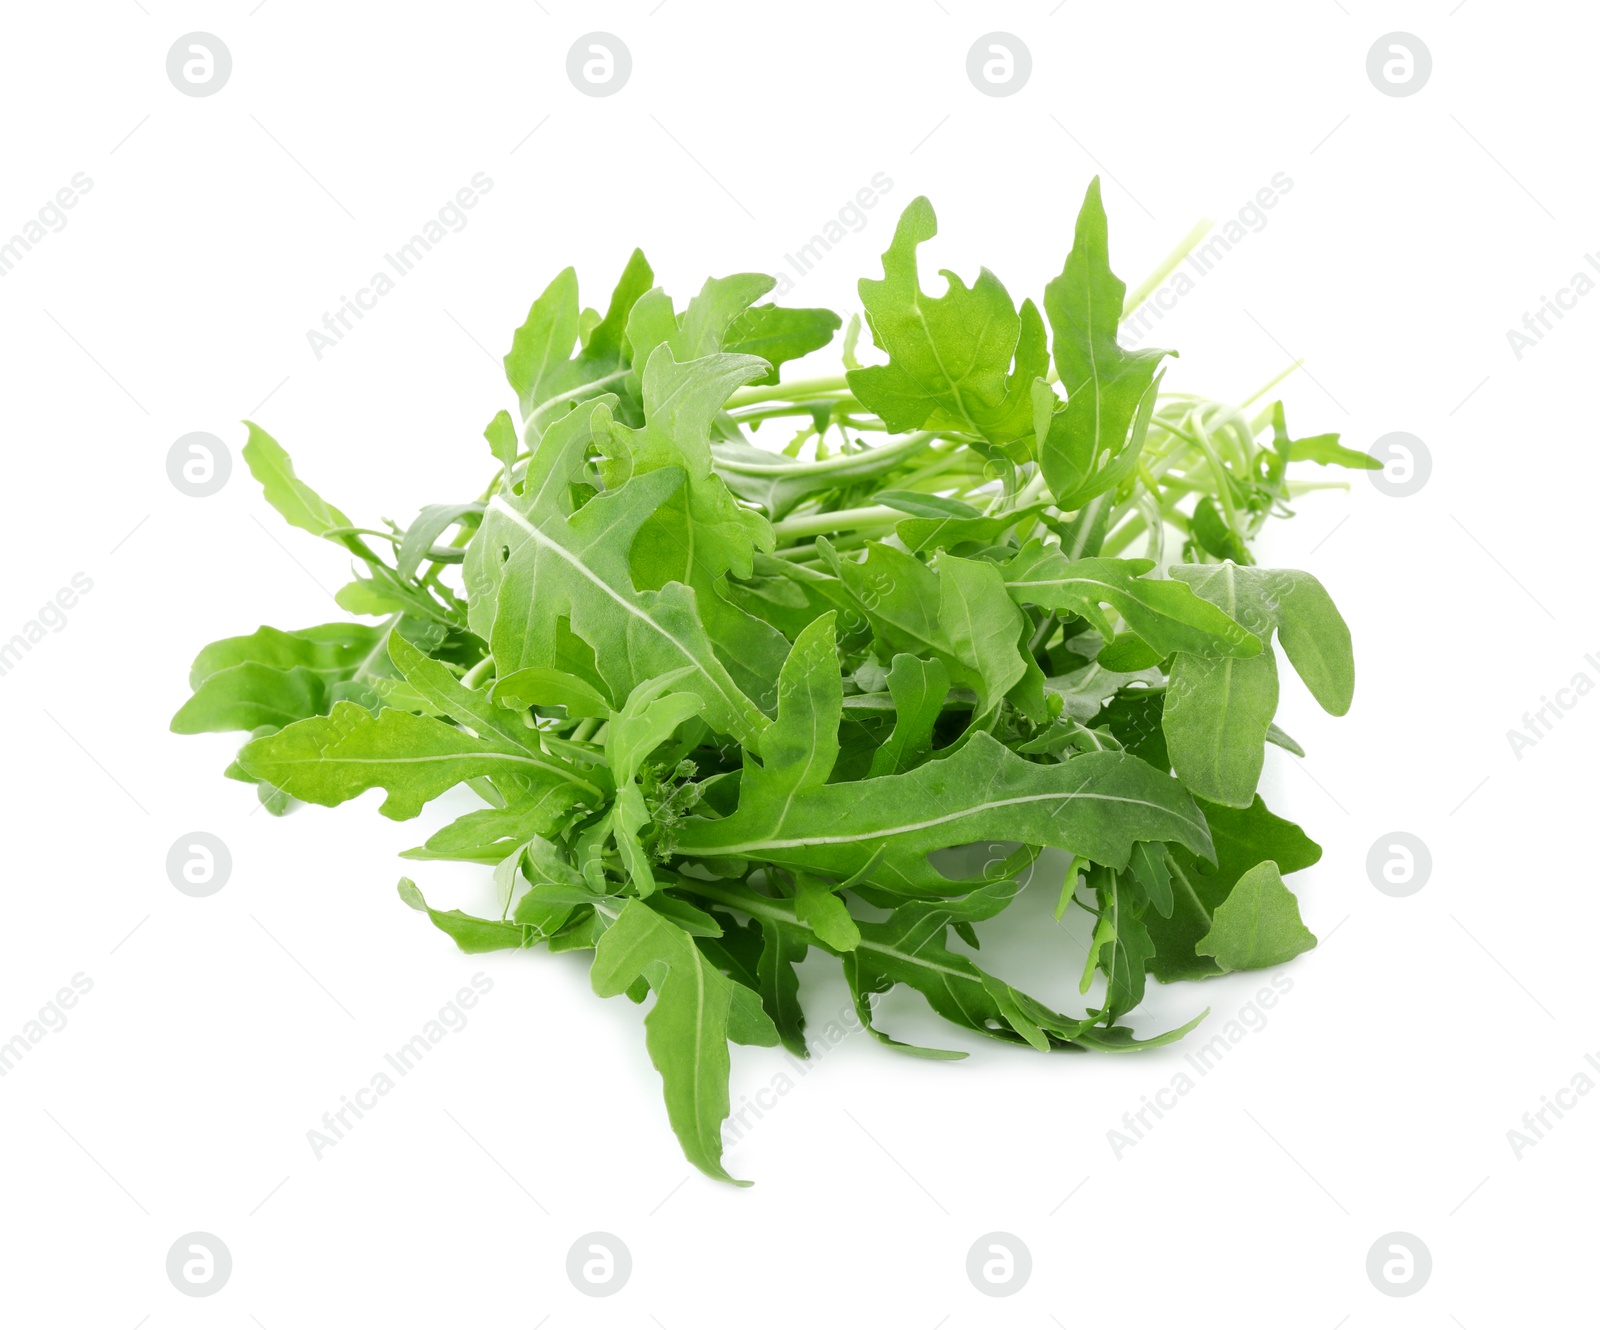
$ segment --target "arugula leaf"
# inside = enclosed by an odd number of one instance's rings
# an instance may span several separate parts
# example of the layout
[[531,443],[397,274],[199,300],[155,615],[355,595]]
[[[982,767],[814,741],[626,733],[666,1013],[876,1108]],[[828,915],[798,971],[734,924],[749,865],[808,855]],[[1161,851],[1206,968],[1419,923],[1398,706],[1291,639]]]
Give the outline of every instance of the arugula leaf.
[[1214,914],[1210,931],[1196,943],[1196,953],[1214,957],[1222,971],[1257,969],[1281,964],[1315,945],[1317,940],[1302,924],[1296,899],[1284,883],[1277,864],[1268,859],[1246,872]]
[[780,365],[827,346],[842,322],[832,310],[813,308],[785,308],[767,304],[751,307],[735,317],[726,329],[723,344],[728,352],[759,357],[772,367],[770,372],[752,381],[757,384],[778,384]]
[[[1276,664],[1270,649],[1251,659],[1216,658],[1180,651],[1173,666],[1163,723],[1169,754],[1180,777],[1197,795],[1240,808],[1250,804],[1262,769],[1264,747],[1278,701]],[[1317,701],[1333,715],[1345,714],[1353,697],[1354,667],[1348,628],[1319,581],[1303,572],[1240,567],[1230,562],[1217,565],[1181,566],[1172,571],[1201,597],[1253,629],[1269,647],[1274,629],[1287,655]]]
[[202,649],[190,670],[191,696],[171,719],[171,731],[182,734],[236,730],[254,731],[266,725],[277,728],[327,711],[341,697],[357,700],[366,693],[358,677],[380,651],[387,630],[356,624],[327,624],[290,633],[264,626],[251,635],[223,639]]
[[249,436],[242,453],[252,475],[262,487],[265,498],[290,524],[323,538],[351,525],[347,517],[298,478],[288,453],[269,435],[252,422],[246,421]]
[[916,248],[937,232],[932,204],[920,196],[905,209],[883,261],[884,279],[860,281],[860,294],[875,343],[889,355],[889,364],[848,371],[847,378],[853,394],[894,431],[916,430],[934,418],[1002,445],[1032,432],[1031,383],[1047,369],[1043,326],[1033,302],[1025,301],[1020,316],[1000,280],[985,267],[970,289],[952,272],[942,271],[949,288],[944,296],[930,297],[920,289]]
[[1370,454],[1350,449],[1339,444],[1339,435],[1330,433],[1290,442],[1289,447],[1290,461],[1310,461],[1323,465],[1336,465],[1353,469],[1382,469],[1383,462]]
[[949,687],[949,674],[937,660],[926,661],[908,653],[898,653],[894,657],[886,679],[896,714],[894,729],[874,754],[869,773],[873,777],[898,774],[919,765],[931,752],[933,729],[942,714]]
[[425,803],[466,780],[483,776],[509,776],[539,788],[565,786],[572,801],[603,798],[602,788],[564,760],[531,752],[500,737],[480,738],[432,718],[387,708],[376,715],[355,703],[339,701],[328,714],[299,721],[274,734],[250,741],[240,751],[238,761],[247,773],[307,803],[334,806],[378,786],[388,794],[378,811],[395,820],[416,817]]
[[479,954],[492,951],[529,947],[536,939],[536,930],[523,924],[477,918],[458,910],[440,911],[428,906],[420,890],[412,879],[403,876],[398,882],[398,891],[402,901],[412,908],[427,914],[433,925],[453,939],[465,954]]
[[1124,350],[1117,341],[1126,288],[1110,269],[1106,219],[1097,177],[1091,184],[1078,218],[1073,246],[1059,275],[1045,287],[1044,309],[1053,333],[1053,357],[1067,401],[1063,407],[1043,382],[1031,387],[1041,469],[1059,508],[1070,511],[1123,482],[1136,468],[1155,397],[1160,364],[1170,352],[1156,349]]
[[1182,582],[1145,577],[1153,566],[1149,560],[1069,559],[1056,547],[1034,540],[1022,548],[1001,570],[1005,591],[1020,604],[1040,606],[1070,615],[1081,615],[1108,639],[1112,636],[1110,622],[1101,607],[1108,604],[1161,657],[1181,650],[1196,654],[1250,657],[1261,653],[1260,640]]
[[566,408],[605,391],[617,391],[628,370],[630,359],[625,333],[634,306],[651,286],[653,274],[641,251],[634,249],[613,294],[605,317],[589,328],[576,355],[573,351],[582,331],[576,272],[569,267],[560,273],[533,304],[504,361],[508,382],[516,394],[532,441]]
[[1170,916],[1146,919],[1156,950],[1148,965],[1160,982],[1202,978],[1222,972],[1211,958],[1198,956],[1195,945],[1211,930],[1214,915],[1246,872],[1269,860],[1277,865],[1279,873],[1290,873],[1311,866],[1321,858],[1321,849],[1298,826],[1269,812],[1258,795],[1248,808],[1240,810],[1200,801],[1215,845],[1216,864],[1207,864],[1181,847],[1169,847],[1166,864],[1172,879],[1173,907]]
[[643,977],[657,995],[645,1021],[647,1050],[662,1079],[669,1119],[688,1160],[713,1179],[736,1182],[722,1166],[721,1123],[728,1115],[729,1040],[766,1045],[777,1043],[777,1031],[760,1007],[739,999],[735,1020],[736,993],[749,993],[722,974],[702,954],[688,934],[641,902],[629,901],[597,943],[590,979],[597,996],[614,997]]

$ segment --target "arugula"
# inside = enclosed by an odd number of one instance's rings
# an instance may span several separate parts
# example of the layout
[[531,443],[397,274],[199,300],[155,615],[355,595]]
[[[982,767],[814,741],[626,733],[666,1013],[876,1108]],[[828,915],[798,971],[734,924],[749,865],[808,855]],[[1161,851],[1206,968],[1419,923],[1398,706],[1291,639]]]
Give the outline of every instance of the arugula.
[[[1266,743],[1301,751],[1276,725],[1280,650],[1320,706],[1342,715],[1353,702],[1350,630],[1314,576],[1255,566],[1251,542],[1307,488],[1294,469],[1373,465],[1330,434],[1291,439],[1281,401],[1255,409],[1161,389],[1169,352],[1119,346],[1127,289],[1113,271],[1098,181],[1089,187],[1061,273],[1019,305],[990,270],[924,291],[917,256],[937,227],[927,199],[912,201],[861,300],[877,359],[863,365],[851,322],[841,375],[783,380],[781,367],[828,345],[842,324],[833,311],[762,304],[775,283],[760,273],[712,278],[680,309],[635,250],[603,311],[583,307],[571,268],[537,297],[505,356],[509,398],[486,427],[485,488],[422,505],[411,522],[359,526],[301,477],[279,442],[251,423],[243,454],[268,503],[290,524],[343,548],[357,565],[338,602],[356,621],[224,638],[199,652],[173,731],[245,734],[228,776],[254,784],[269,811],[344,803],[378,787],[384,816],[410,820],[446,791],[465,786],[482,804],[430,829],[405,858],[487,866],[498,916],[432,907],[409,877],[399,895],[466,951],[590,951],[594,993],[646,1003],[645,1038],[682,1151],[706,1175],[730,1182],[721,1144],[733,1043],[807,1049],[799,966],[837,964],[873,1037],[920,1057],[964,1056],[906,1044],[874,1012],[874,996],[904,986],[962,1031],[1034,1049],[1131,1050],[1180,1039],[1205,1013],[1174,1030],[1135,1031],[1146,985],[1282,964],[1315,944],[1285,877],[1316,862],[1321,850],[1258,795]],[[1088,952],[1072,956],[1063,931],[1036,939],[1079,984],[1084,1009],[1058,1013],[980,962],[981,929],[1027,890],[1045,890],[1045,851],[1067,859],[1051,898],[1093,916]]]

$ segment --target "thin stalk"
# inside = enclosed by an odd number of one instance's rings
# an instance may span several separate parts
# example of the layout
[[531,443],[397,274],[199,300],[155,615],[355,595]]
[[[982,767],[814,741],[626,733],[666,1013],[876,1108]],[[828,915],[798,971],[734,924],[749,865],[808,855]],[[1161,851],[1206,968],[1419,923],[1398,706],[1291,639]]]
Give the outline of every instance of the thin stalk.
[[1258,400],[1303,365],[1304,361],[1296,358],[1288,367],[1281,371],[1265,384],[1240,403],[1241,410]]
[[879,446],[810,463],[775,460],[771,463],[758,463],[735,458],[716,457],[716,467],[720,471],[753,476],[792,476],[802,474],[845,472],[862,464],[913,453],[927,446],[937,436],[930,432],[918,432]]
[[1120,319],[1125,320],[1162,284],[1214,225],[1211,219],[1201,218],[1150,275],[1126,296]]
[[773,525],[774,533],[781,539],[799,538],[861,527],[891,525],[905,519],[908,515],[900,510],[880,505],[812,513],[783,519]]
[[771,401],[793,401],[802,397],[823,395],[848,391],[848,382],[844,374],[765,386],[741,388],[732,394],[727,404],[730,408]]
[[1109,534],[1103,543],[1101,553],[1103,557],[1114,557],[1131,544],[1146,528],[1146,518],[1142,512],[1135,510]]
[[1191,413],[1189,420],[1195,431],[1195,441],[1205,454],[1217,478],[1218,490],[1216,497],[1221,503],[1228,526],[1232,531],[1243,534],[1234,505],[1226,469],[1202,423],[1196,413]]

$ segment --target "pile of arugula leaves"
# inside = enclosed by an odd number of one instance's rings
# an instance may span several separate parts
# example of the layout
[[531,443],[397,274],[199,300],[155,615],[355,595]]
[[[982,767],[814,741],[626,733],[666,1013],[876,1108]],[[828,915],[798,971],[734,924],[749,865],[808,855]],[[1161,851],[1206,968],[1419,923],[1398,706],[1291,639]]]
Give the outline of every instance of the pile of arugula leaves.
[[[399,894],[465,949],[593,950],[593,990],[652,1002],[643,1023],[672,1126],[692,1163],[721,1180],[731,1042],[806,1049],[795,966],[813,949],[838,959],[867,1029],[912,1053],[873,1023],[872,996],[906,984],[956,1026],[1039,1049],[1132,1049],[1172,1041],[1195,1024],[1142,1040],[1120,1020],[1141,1003],[1146,984],[1280,964],[1315,944],[1282,875],[1315,863],[1320,848],[1255,793],[1267,742],[1300,752],[1276,724],[1279,646],[1322,708],[1344,714],[1354,689],[1350,634],[1323,587],[1308,573],[1256,567],[1250,538],[1309,483],[1288,478],[1293,463],[1377,466],[1330,435],[1291,440],[1280,402],[1255,411],[1159,390],[1170,352],[1122,349],[1116,334],[1131,301],[1109,265],[1099,181],[1093,182],[1062,272],[1019,308],[993,272],[930,297],[918,277],[917,247],[936,233],[926,198],[906,208],[877,278],[859,284],[878,364],[857,360],[858,319],[844,333],[842,377],[780,382],[780,366],[830,344],[842,322],[832,311],[759,304],[774,281],[752,273],[711,280],[679,311],[635,251],[604,312],[582,307],[570,268],[535,301],[504,362],[517,409],[500,411],[484,431],[496,469],[480,498],[425,506],[407,527],[362,528],[300,480],[283,448],[253,423],[243,455],[270,504],[292,525],[347,548],[361,569],[337,600],[357,621],[228,638],[201,651],[173,730],[250,732],[227,775],[254,784],[273,813],[297,800],[331,807],[381,786],[383,815],[406,820],[459,784],[483,800],[407,856],[490,865],[503,908],[496,919],[431,908],[409,878]],[[1055,917],[1076,906],[1095,916],[1080,990],[1099,1004],[1063,1015],[979,967],[975,926],[1011,905],[1046,846],[1067,856]],[[981,842],[1004,851],[975,872],[950,850]]]

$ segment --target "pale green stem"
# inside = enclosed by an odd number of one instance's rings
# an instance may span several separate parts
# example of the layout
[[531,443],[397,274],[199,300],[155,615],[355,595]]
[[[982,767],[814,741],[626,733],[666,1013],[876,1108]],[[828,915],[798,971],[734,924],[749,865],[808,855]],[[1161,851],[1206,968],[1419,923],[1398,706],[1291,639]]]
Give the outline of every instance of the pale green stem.
[[864,507],[813,513],[783,519],[773,525],[774,533],[781,539],[793,539],[860,527],[891,525],[905,519],[908,515],[903,511],[885,506]]
[[1125,320],[1159,287],[1210,230],[1215,223],[1209,219],[1200,219],[1157,267],[1137,288],[1127,294],[1120,319]]
[[769,401],[791,401],[807,396],[815,396],[848,391],[848,382],[845,376],[839,375],[765,386],[743,388],[733,392],[726,405],[731,408]]
[[1250,405],[1262,397],[1304,364],[1303,360],[1297,359],[1239,404],[1241,409]]

